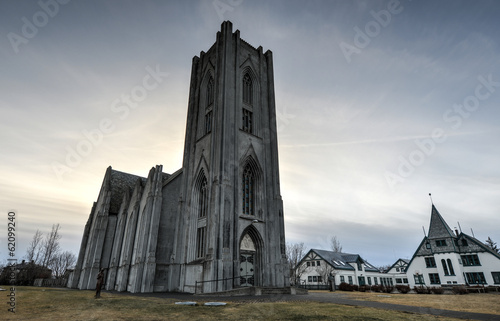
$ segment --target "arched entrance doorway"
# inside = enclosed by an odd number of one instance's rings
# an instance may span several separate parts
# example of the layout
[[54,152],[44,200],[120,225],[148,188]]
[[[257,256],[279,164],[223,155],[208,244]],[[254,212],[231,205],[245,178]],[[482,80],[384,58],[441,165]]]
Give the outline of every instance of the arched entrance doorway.
[[257,263],[256,256],[257,252],[255,244],[251,237],[247,231],[243,237],[240,243],[240,266],[239,270],[240,272],[240,286],[246,287],[251,286],[255,286],[255,280]]

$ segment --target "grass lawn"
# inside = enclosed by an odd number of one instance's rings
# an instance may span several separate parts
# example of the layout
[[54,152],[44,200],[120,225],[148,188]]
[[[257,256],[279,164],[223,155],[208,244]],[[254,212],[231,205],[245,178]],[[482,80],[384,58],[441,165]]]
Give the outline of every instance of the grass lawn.
[[391,294],[371,292],[339,292],[347,294],[349,298],[359,300],[364,300],[406,305],[426,307],[458,311],[494,314],[500,315],[500,293],[474,293],[463,295],[443,294],[439,295],[433,294]]
[[93,299],[94,291],[83,291],[64,289],[32,287],[16,287],[16,314],[2,311],[0,319],[15,320],[258,320],[262,319],[269,320],[387,320],[457,320],[454,319],[384,310],[313,302],[281,302],[277,303],[267,302],[254,303],[246,302],[228,302],[227,306],[219,307],[197,306],[185,306],[175,305],[175,299],[141,297],[123,294],[102,293],[102,299]]

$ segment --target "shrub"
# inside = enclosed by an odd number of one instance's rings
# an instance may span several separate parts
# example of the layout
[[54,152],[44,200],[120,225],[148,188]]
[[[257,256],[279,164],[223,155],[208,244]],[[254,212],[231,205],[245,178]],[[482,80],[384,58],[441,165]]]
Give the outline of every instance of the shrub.
[[354,291],[358,291],[359,290],[359,286],[355,284],[353,285],[352,286]]
[[420,286],[419,287],[415,286],[413,290],[418,294],[430,294],[431,292],[429,288],[428,287]]
[[468,288],[466,288],[462,286],[456,286],[452,288],[452,292],[455,294],[464,295],[462,294],[467,294],[469,293],[467,289]]
[[344,291],[352,291],[354,290],[353,286],[345,282],[341,282],[339,286],[339,290]]
[[485,292],[483,287],[479,286],[472,286],[474,287],[470,287],[467,289],[469,293],[480,293]]
[[371,287],[371,291],[376,292],[381,292],[381,286],[379,285],[374,285]]
[[394,291],[394,287],[392,286],[386,286],[382,288],[383,292],[388,293],[392,293]]
[[442,294],[444,293],[444,289],[441,287],[431,287],[430,290],[433,294]]
[[359,291],[362,292],[366,292],[367,290],[367,286],[359,286]]
[[409,292],[410,291],[410,287],[407,285],[396,285],[396,290],[397,288],[398,292],[405,294]]

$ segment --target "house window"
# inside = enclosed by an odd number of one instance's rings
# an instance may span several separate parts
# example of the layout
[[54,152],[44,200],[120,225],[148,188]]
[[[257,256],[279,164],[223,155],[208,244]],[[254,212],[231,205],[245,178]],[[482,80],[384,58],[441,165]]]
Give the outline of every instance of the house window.
[[205,176],[203,176],[200,186],[199,193],[199,213],[198,217],[200,218],[205,217],[207,216],[208,206],[208,197],[207,180]]
[[322,282],[322,276],[318,276],[317,278],[317,282],[320,283]]
[[396,269],[397,272],[400,272],[400,268],[398,266]]
[[312,282],[312,276],[308,276],[308,282]]
[[197,243],[196,252],[197,258],[201,258],[205,256],[205,245],[206,231],[206,227],[202,227],[197,229]]
[[486,281],[483,273],[481,272],[471,272],[469,273],[465,273],[467,281],[470,284],[486,284]]
[[345,277],[344,276],[340,276],[340,281],[341,283],[345,282]]
[[312,261],[311,264],[313,266],[315,266],[315,261]]
[[462,245],[464,246],[468,246],[468,243],[466,239],[462,239]]
[[377,285],[378,285],[378,281],[377,277],[374,277],[374,284]]
[[253,101],[253,87],[252,80],[249,74],[247,73],[246,73],[243,78],[243,102],[249,105],[252,105]]
[[436,263],[434,257],[426,257],[425,260],[426,266],[427,268],[436,267]]
[[500,284],[500,272],[490,272],[492,273],[492,277],[494,281],[495,284]]
[[437,273],[429,273],[429,277],[431,285],[432,284],[440,284],[439,274]]
[[250,215],[254,215],[254,175],[252,170],[249,164],[247,164],[244,170],[243,175],[243,214]]
[[244,108],[243,107],[242,114],[243,112],[242,119],[242,130],[251,134],[252,132],[253,134],[253,113],[250,111]]
[[205,134],[207,134],[211,132],[212,128],[212,112],[210,109],[205,115]]
[[396,278],[396,284],[402,284],[402,279],[400,278]]
[[446,240],[436,240],[436,246],[441,247],[443,247],[447,245],[446,242]]
[[368,285],[372,285],[371,277],[367,277]]
[[350,283],[352,285],[353,284],[353,280],[352,276],[348,276],[349,285]]
[[362,271],[362,265],[360,261],[358,261],[357,264],[357,269],[360,271]]
[[317,276],[313,276],[313,282],[317,282]]
[[310,262],[308,262],[306,263],[308,267],[310,266]]
[[406,284],[408,284],[408,279],[407,278],[403,278],[403,282]]
[[421,285],[425,284],[424,280],[423,275],[417,274],[414,275],[415,284],[417,284]]
[[478,255],[462,255],[461,258],[464,266],[477,266],[481,265],[479,260]]
[[452,264],[451,259],[447,259],[448,266],[450,273],[450,275],[455,275],[454,269]]
[[441,261],[445,276],[449,276],[450,274],[445,260],[443,258]]
[[431,249],[431,245],[428,241],[426,244],[426,248],[429,249]]
[[320,266],[320,261],[317,261],[316,264],[316,266]]

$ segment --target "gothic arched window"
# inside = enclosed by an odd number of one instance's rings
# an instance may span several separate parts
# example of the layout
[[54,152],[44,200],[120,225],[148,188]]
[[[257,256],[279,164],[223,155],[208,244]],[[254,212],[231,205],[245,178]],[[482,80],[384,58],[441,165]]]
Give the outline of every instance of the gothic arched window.
[[253,172],[249,164],[247,164],[243,172],[243,184],[242,188],[243,198],[243,214],[250,215],[254,215],[254,202],[255,194],[254,196],[255,188],[255,177]]
[[203,174],[203,176],[200,183],[199,190],[199,201],[198,199],[199,208],[198,212],[199,214],[198,216],[199,218],[208,216],[207,215],[208,209],[208,195],[207,180],[205,176]]
[[455,275],[454,269],[452,264],[451,259],[447,259],[448,267],[451,275]]
[[446,276],[450,275],[447,267],[446,261],[443,258],[441,261],[443,267],[444,273]]
[[214,80],[212,76],[211,75],[208,81],[206,92],[206,107],[207,107],[213,104],[214,100]]
[[243,102],[248,103],[246,104],[252,105],[253,101],[253,87],[252,80],[249,74],[247,73],[246,73],[243,78]]

